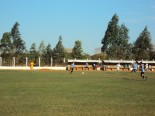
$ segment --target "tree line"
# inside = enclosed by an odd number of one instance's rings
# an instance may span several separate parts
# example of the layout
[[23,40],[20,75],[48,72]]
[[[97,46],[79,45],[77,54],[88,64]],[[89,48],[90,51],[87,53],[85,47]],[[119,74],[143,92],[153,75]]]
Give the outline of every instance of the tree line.
[[136,41],[132,43],[129,43],[129,41],[130,37],[128,36],[129,30],[124,24],[119,25],[119,18],[116,13],[114,15],[111,20],[108,24],[107,29],[103,38],[101,42],[102,43],[102,47],[101,48],[102,52],[106,54],[108,59],[127,59],[132,60],[130,59],[139,60],[151,60],[155,59],[155,51],[153,51],[153,45],[151,41],[151,34],[148,30],[147,25],[144,29],[139,35],[139,37],[137,37]]
[[111,20],[108,24],[107,29],[104,36],[101,41],[102,46],[101,49],[101,53],[90,56],[89,54],[83,52],[82,46],[82,42],[78,40],[75,41],[74,46],[69,53],[65,48],[64,48],[61,35],[60,37],[59,35],[58,42],[54,48],[52,50],[51,44],[45,45],[44,41],[42,41],[37,50],[35,42],[34,44],[33,42],[29,50],[26,49],[25,43],[21,36],[19,29],[20,24],[17,22],[14,24],[10,32],[4,32],[2,37],[0,41],[0,57],[4,58],[3,63],[5,65],[11,65],[12,63],[12,57],[16,57],[16,64],[18,65],[22,65],[26,62],[25,61],[26,56],[29,60],[29,61],[33,61],[37,66],[38,62],[38,58],[40,57],[41,61],[41,65],[50,65],[51,63],[51,57],[53,60],[53,64],[56,65],[60,65],[64,64],[64,57],[67,61],[67,59],[100,59],[122,59],[127,60],[127,59],[131,60],[132,59],[139,60],[143,59],[144,60],[151,60],[155,58],[155,51],[153,51],[153,46],[151,42],[151,35],[146,26],[137,39],[134,43],[129,43],[129,41],[130,37],[128,36],[129,30],[125,25],[126,24],[119,25],[119,17],[115,13]]
[[0,57],[4,58],[3,59],[3,65],[12,65],[12,58],[15,57],[16,59],[16,65],[24,65],[25,63],[25,58],[28,58],[29,62],[33,61],[37,66],[39,62],[39,56],[41,60],[41,65],[51,65],[51,57],[52,59],[53,65],[62,65],[65,63],[64,60],[69,59],[75,58],[80,59],[84,59],[91,56],[87,55],[89,54],[83,53],[82,44],[80,40],[75,41],[75,44],[71,52],[66,51],[62,43],[62,37],[60,36],[59,35],[58,42],[54,48],[52,50],[51,44],[45,45],[44,41],[41,42],[37,50],[36,45],[37,44],[33,43],[32,44],[29,50],[26,49],[24,40],[22,40],[20,31],[19,30],[19,26],[20,26],[18,22],[16,22],[13,26],[11,30],[11,32],[5,32],[3,35],[1,40],[0,41]]

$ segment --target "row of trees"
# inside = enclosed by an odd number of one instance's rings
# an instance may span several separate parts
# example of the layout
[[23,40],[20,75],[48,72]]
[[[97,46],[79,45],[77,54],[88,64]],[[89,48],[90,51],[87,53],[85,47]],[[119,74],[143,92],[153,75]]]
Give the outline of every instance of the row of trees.
[[101,43],[103,44],[102,49],[101,47],[102,52],[106,54],[109,59],[129,59],[142,60],[140,59],[147,60],[151,60],[155,58],[155,51],[153,51],[153,46],[151,42],[151,35],[147,28],[147,25],[144,29],[140,34],[136,41],[133,43],[129,43],[129,39],[130,39],[128,35],[129,31],[129,29],[123,24],[119,25],[119,18],[116,13],[112,18],[108,25],[107,29]]
[[4,60],[3,61],[3,65],[11,65],[12,63],[12,57],[16,57],[16,65],[21,65],[25,63],[25,60],[26,56],[29,60],[30,61],[34,61],[37,65],[39,56],[41,59],[41,65],[50,65],[51,63],[51,58],[53,58],[53,64],[56,65],[62,65],[64,61],[64,57],[66,59],[88,59],[120,59],[131,59],[140,60],[142,59],[147,60],[151,60],[155,58],[155,53],[152,46],[151,39],[151,35],[146,26],[143,31],[142,31],[137,39],[134,43],[129,43],[129,39],[130,37],[128,36],[129,30],[125,25],[126,24],[118,25],[119,21],[119,18],[116,13],[112,18],[108,25],[107,29],[101,43],[104,45],[101,48],[102,53],[98,54],[95,54],[91,56],[88,54],[83,52],[82,45],[81,41],[77,40],[76,42],[75,40],[74,46],[71,50],[71,52],[68,52],[64,47],[62,43],[62,37],[60,36],[59,35],[58,42],[54,48],[52,50],[51,44],[45,45],[44,41],[42,41],[37,50],[35,42],[34,44],[33,42],[29,50],[26,49],[24,40],[22,40],[20,31],[19,30],[19,23],[17,22],[12,26],[11,32],[5,32],[2,37],[0,41],[0,55]]
[[21,39],[21,35],[19,31],[19,24],[17,21],[13,26],[11,30],[11,32],[6,32],[4,33],[0,42],[0,56],[4,59],[2,64],[5,65],[12,65],[12,57],[16,57],[16,65],[20,65],[25,64],[25,60],[26,56],[29,60],[30,61],[34,61],[38,66],[38,60],[39,56],[41,60],[41,65],[50,65],[51,63],[51,57],[53,60],[53,64],[55,65],[59,65],[64,63],[64,58],[66,59],[71,58],[84,59],[82,58],[91,57],[87,54],[84,54],[82,48],[82,44],[80,40],[75,41],[75,44],[71,52],[66,51],[62,43],[62,38],[63,37],[59,36],[58,42],[55,47],[55,48],[52,49],[51,44],[45,45],[44,41],[41,42],[37,50],[36,45],[37,44],[33,43],[32,44],[29,50],[26,49],[24,40]]

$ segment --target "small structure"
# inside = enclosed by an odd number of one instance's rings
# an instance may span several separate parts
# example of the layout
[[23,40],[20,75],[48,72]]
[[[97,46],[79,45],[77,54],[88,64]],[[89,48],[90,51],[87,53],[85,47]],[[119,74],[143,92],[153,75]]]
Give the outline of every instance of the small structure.
[[68,61],[67,70],[70,70],[70,66],[73,61],[75,65],[74,70],[100,70],[100,68],[98,66],[103,62],[100,60],[83,60],[69,59]]
[[139,68],[141,61],[144,65],[145,63],[146,70],[149,71],[155,71],[155,61],[145,61],[141,60],[143,61],[127,60],[101,60],[103,61],[99,60],[81,60],[73,59],[69,59],[68,61],[67,70],[70,70],[70,66],[73,61],[75,65],[74,71],[75,70],[96,70],[111,71],[115,71],[117,70],[117,66],[116,66],[119,62],[120,66],[120,71],[128,71],[132,70],[133,67],[132,66],[134,62],[137,62],[138,66],[138,68]]
[[140,61],[128,60],[103,60],[102,62],[103,66],[102,64],[102,70],[107,71],[116,71],[117,67],[116,66],[119,62],[121,66],[120,69],[120,70],[124,71],[128,71],[132,70],[132,64],[135,62],[139,63],[138,64],[138,69],[141,62],[145,65],[146,69],[146,70],[151,71],[155,71],[155,61],[142,61],[144,60]]
[[121,70],[124,71],[128,71],[132,68],[132,64],[136,61],[132,60],[103,60],[102,63],[102,70],[107,71],[116,71],[117,69],[116,65],[119,63],[121,65],[120,68],[120,72]]

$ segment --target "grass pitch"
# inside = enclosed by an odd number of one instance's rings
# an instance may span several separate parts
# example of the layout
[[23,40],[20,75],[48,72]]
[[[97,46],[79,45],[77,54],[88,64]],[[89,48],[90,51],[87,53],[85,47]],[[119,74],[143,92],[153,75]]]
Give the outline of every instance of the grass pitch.
[[134,75],[127,72],[120,72],[118,73],[114,72],[86,71],[83,75],[81,71],[76,71],[70,75],[68,71],[16,71],[0,70],[0,115],[5,116],[70,116],[68,115],[75,116],[132,116],[151,116],[155,115],[155,73],[149,72],[144,73],[148,78],[147,80],[143,80],[140,76],[140,72],[138,72]]

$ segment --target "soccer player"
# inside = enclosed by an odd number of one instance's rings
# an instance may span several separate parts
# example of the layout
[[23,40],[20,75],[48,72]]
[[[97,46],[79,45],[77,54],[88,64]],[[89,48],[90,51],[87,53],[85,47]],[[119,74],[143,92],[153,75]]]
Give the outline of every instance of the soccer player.
[[73,72],[74,68],[74,61],[71,65],[71,69],[70,74]]
[[147,79],[147,77],[144,77],[145,69],[145,67],[143,63],[141,61],[140,69],[141,67],[141,76],[143,79]]
[[86,62],[85,66],[85,70],[88,69],[89,71],[88,63]]
[[97,69],[96,68],[96,64],[94,62],[93,66],[93,70]]
[[34,62],[32,62],[34,61],[30,62],[30,69],[32,70],[34,66]]
[[121,66],[119,62],[116,66],[117,70],[118,73],[119,71]]
[[132,66],[133,68],[131,72],[131,73],[134,72],[134,75],[137,70],[137,63],[135,61]]

